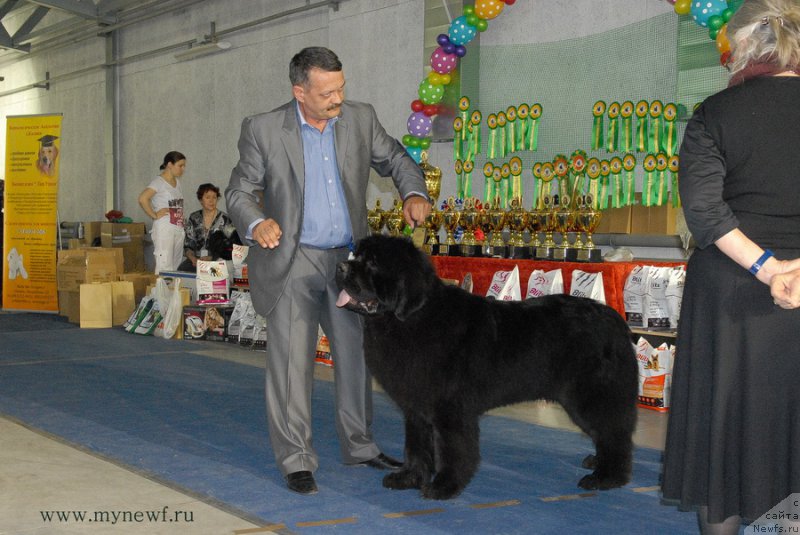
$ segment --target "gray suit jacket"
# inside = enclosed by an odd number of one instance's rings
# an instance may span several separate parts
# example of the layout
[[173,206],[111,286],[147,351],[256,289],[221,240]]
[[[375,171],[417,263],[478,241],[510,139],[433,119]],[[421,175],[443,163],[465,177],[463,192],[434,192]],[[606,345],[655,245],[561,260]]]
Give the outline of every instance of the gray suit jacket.
[[[296,111],[297,101],[293,100],[275,110],[245,118],[242,125],[238,147],[240,156],[225,192],[227,210],[242,237],[246,235],[249,225],[258,218],[274,219],[282,228],[281,244],[274,249],[265,249],[251,242],[247,260],[252,299],[256,311],[265,316],[271,311],[283,291],[291,264],[298,249],[303,216],[305,178],[301,130]],[[366,192],[371,168],[384,177],[391,176],[402,198],[413,192],[426,193],[426,187],[422,171],[397,140],[389,136],[379,122],[372,105],[346,100],[342,105],[340,118],[335,124],[335,141],[337,161],[350,216],[355,241],[368,234]],[[259,196],[263,191],[263,206],[259,202]]]

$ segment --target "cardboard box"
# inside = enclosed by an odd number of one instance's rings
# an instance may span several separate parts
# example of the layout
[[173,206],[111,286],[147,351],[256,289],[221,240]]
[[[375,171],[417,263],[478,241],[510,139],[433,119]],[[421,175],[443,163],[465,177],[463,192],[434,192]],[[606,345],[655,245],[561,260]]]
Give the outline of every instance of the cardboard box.
[[631,234],[631,218],[632,206],[627,206],[618,208],[609,208],[603,211],[597,228],[594,233],[597,234]]
[[660,206],[656,206],[646,207],[641,205],[641,198],[637,192],[636,199],[637,204],[631,207],[631,234],[639,234],[676,235],[676,225],[678,214],[682,208],[678,208],[672,207],[671,203]]
[[124,252],[124,267],[123,272],[140,272],[145,271],[144,252],[143,238],[145,233],[145,227],[144,223],[104,223],[101,223],[101,246],[105,248],[121,248]]
[[152,273],[140,272],[135,273],[123,273],[117,276],[120,281],[127,281],[133,283],[134,293],[134,299],[137,305],[146,294],[147,296],[147,286],[153,287],[158,276]]
[[80,295],[78,291],[63,291],[59,290],[58,293],[59,311],[59,315],[66,317],[68,322],[76,324],[80,323]]
[[67,291],[78,292],[81,284],[95,282],[110,282],[116,280],[121,262],[121,251],[98,248],[81,248],[72,250],[71,249],[58,251],[57,271],[57,287],[59,291]]
[[197,306],[186,306],[183,310],[183,319],[182,324],[183,334],[183,338],[187,340],[193,340],[226,341],[227,328],[234,306],[200,305]]
[[91,221],[87,222],[83,222],[84,232],[83,240],[86,246],[95,247],[99,247],[101,244],[101,226],[104,221]]

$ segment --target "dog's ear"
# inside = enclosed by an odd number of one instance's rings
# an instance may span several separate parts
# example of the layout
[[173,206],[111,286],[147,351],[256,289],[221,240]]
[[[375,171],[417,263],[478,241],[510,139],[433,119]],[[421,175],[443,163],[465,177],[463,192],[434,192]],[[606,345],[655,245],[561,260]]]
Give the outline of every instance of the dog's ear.
[[425,285],[421,284],[417,280],[410,284],[404,278],[398,281],[396,288],[396,297],[394,309],[394,314],[400,321],[404,321],[410,316],[422,308],[427,300],[426,289]]

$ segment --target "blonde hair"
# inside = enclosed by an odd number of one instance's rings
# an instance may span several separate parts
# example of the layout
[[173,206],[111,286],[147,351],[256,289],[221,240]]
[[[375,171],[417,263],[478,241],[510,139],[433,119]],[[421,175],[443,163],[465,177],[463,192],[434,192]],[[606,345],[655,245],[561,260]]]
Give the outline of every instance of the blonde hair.
[[731,61],[728,65],[730,71],[733,75],[755,60],[767,61],[787,70],[796,69],[800,64],[800,3],[796,0],[745,0],[729,21],[727,27],[727,34],[731,49]]

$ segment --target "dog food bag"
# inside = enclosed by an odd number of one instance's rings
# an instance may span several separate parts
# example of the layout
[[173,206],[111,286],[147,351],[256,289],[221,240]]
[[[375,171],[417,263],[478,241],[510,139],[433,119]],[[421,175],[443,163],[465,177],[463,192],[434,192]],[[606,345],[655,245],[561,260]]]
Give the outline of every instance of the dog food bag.
[[665,412],[669,409],[670,403],[672,372],[675,351],[675,347],[665,343],[655,348],[644,338],[640,336],[636,348],[639,377],[638,406],[645,408]]
[[682,301],[686,272],[683,266],[679,266],[670,271],[666,291],[666,298],[669,321],[669,325],[671,329],[677,329]]
[[666,293],[667,286],[672,268],[668,267],[658,267],[650,266],[646,280],[646,290],[644,302],[645,316],[645,327],[653,329],[669,329],[670,323]]
[[526,298],[537,298],[547,295],[560,294],[564,293],[563,281],[563,277],[561,269],[556,269],[546,272],[543,270],[535,270],[531,272],[528,282]]
[[510,271],[501,271],[495,272],[492,281],[488,290],[486,296],[505,301],[516,300],[521,300],[521,292],[519,280],[519,273],[518,266],[515,265],[514,269]]
[[[231,300],[234,304],[234,308],[229,319],[225,334],[225,341],[235,343],[239,343],[239,341],[243,320],[252,308],[252,302],[249,292],[237,291],[233,291],[231,295]],[[252,314],[254,318],[255,313],[253,310]]]
[[632,269],[625,281],[623,292],[623,296],[626,320],[629,326],[634,327],[644,327],[644,297],[646,290],[646,280],[649,267],[638,265]]
[[602,273],[590,273],[575,269],[572,274],[570,295],[574,296],[591,298],[604,304],[606,303]]
[[228,268],[225,260],[217,260],[211,261],[197,260],[197,267],[196,284],[197,300],[197,304],[225,304],[229,303],[229,282]]

